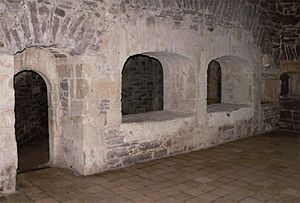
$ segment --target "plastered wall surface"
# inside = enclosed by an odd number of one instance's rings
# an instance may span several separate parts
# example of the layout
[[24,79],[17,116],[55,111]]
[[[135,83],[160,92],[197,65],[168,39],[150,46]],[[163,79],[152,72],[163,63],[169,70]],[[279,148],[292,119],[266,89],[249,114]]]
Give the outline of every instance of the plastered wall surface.
[[[6,120],[0,124],[0,195],[14,192],[17,161],[16,145],[14,129],[14,90],[12,84],[14,75],[23,70],[32,70],[41,75],[46,82],[48,91],[48,100],[50,159],[50,166],[67,168],[81,175],[87,175],[152,159],[203,148],[253,135],[261,130],[261,60],[264,47],[264,16],[269,4],[234,1],[154,1],[85,1],[81,2],[67,1],[5,1],[0,3],[0,20],[2,29],[0,31],[0,103],[1,119]],[[143,54],[158,59],[163,67],[164,89],[164,114],[172,113],[167,120],[122,123],[121,105],[122,77],[121,73],[126,60],[134,54]],[[225,56],[230,57],[235,71],[239,69],[240,63],[234,63],[237,58],[247,65],[240,69],[247,73],[247,82],[243,86],[246,90],[241,98],[247,99],[247,106],[228,112],[207,113],[207,68],[210,61]],[[246,103],[237,100],[237,103]]]

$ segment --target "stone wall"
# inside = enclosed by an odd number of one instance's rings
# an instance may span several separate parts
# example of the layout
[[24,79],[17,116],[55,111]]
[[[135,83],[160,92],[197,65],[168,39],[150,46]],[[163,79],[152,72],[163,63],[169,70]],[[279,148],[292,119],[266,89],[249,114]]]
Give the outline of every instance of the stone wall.
[[157,59],[151,58],[147,56],[138,55],[130,57],[125,64],[122,73],[122,115],[140,113],[151,111],[157,111],[163,109],[163,69],[160,63]]
[[299,14],[300,2],[296,1],[274,0],[276,1],[259,1],[263,5],[261,10],[264,17],[264,38],[263,53],[267,54],[274,59],[273,62],[278,65],[284,61],[289,61],[298,60],[300,55],[299,33],[300,19],[300,12]]
[[31,71],[24,71],[17,74],[14,79],[15,97],[15,129],[17,144],[21,145],[33,138],[39,136],[48,136],[48,115],[47,88],[46,84],[42,78],[38,74]]
[[261,89],[262,87],[261,96],[261,125],[262,131],[268,131],[275,130],[279,128],[279,100],[281,88],[280,73],[280,69],[277,65],[273,64],[268,64],[267,66],[263,67],[262,72],[262,76]]
[[183,118],[176,118],[162,122],[157,122],[131,123],[121,124],[119,132],[111,132],[110,136],[107,136],[106,142],[108,151],[107,156],[108,161],[106,167],[108,169],[127,166],[136,163],[159,158],[192,150],[196,148],[197,144],[192,141],[197,140],[197,136],[194,125],[195,119],[193,116]]
[[299,132],[300,130],[300,98],[298,97],[284,97],[280,99],[280,113],[279,126],[281,129]]
[[269,131],[274,130],[279,128],[279,111],[278,104],[276,103],[270,102],[272,103],[266,103],[262,104],[262,127],[263,131]]
[[[267,11],[275,10],[269,0],[253,1],[231,0],[225,1],[213,0],[181,1],[149,0],[145,1],[127,0],[120,1],[116,0],[93,1],[5,0],[0,3],[0,74],[1,116],[6,121],[0,124],[0,192],[7,193],[14,191],[15,177],[17,159],[14,126],[14,92],[12,84],[14,74],[22,70],[34,70],[45,78],[50,96],[49,109],[50,165],[67,168],[79,174],[87,175],[118,167],[122,167],[138,162],[203,148],[252,135],[260,131],[259,119],[260,107],[261,64],[262,52],[269,51],[267,44],[273,49],[272,40],[265,34],[271,26],[265,27],[269,20],[273,22]],[[142,54],[156,58],[160,61],[164,71],[164,110],[175,112],[189,112],[188,116],[172,118],[164,121],[122,123],[121,107],[122,71],[124,64],[129,57],[137,54]],[[236,75],[235,85],[242,80],[244,86],[240,94],[249,106],[228,112],[207,113],[207,68],[210,61],[226,56],[234,56],[247,64],[244,68],[248,80],[246,84],[240,76]]]
[[291,71],[292,72],[286,71],[283,72],[280,77],[281,81],[281,88],[279,104],[280,113],[279,126],[281,129],[293,131],[299,131],[300,129],[300,74],[300,66],[296,66],[296,68],[293,68],[293,66],[287,66],[286,69]]
[[289,61],[300,60],[300,31],[299,33],[300,27],[300,2],[298,1],[278,1],[276,4],[276,10],[279,15],[280,20],[279,24],[280,28],[279,34],[280,46],[280,55],[279,57],[281,61]]
[[253,134],[253,129],[254,121],[253,119],[254,111],[253,107],[247,107],[247,106],[234,111],[227,111],[210,113],[208,117],[208,124],[210,136],[207,138],[210,145],[220,144],[234,140],[244,138]]
[[11,193],[15,191],[16,176],[17,162],[17,146],[15,138],[15,132],[14,123],[15,119],[14,112],[14,91],[13,87],[14,67],[14,56],[2,55],[0,57],[0,113],[1,117],[0,128],[0,196]]

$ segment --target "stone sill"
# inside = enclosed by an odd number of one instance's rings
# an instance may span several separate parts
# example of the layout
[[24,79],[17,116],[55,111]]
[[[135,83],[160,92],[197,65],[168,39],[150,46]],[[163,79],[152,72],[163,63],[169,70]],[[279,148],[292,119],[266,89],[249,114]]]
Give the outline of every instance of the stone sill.
[[194,114],[192,113],[181,112],[169,111],[166,110],[162,111],[156,111],[143,113],[126,115],[122,116],[122,123],[141,123],[154,122],[158,122],[169,121],[184,118],[194,116]]
[[283,100],[300,100],[300,95],[290,95],[286,96],[280,96],[280,99]]
[[[208,123],[209,127],[216,127],[224,125],[230,125],[238,121],[251,119],[254,115],[254,109],[252,106],[246,105],[234,105],[233,104],[232,108],[223,108],[223,111],[217,111],[208,113]],[[236,107],[233,108],[233,105],[234,106]]]
[[267,106],[275,106],[279,104],[275,102],[261,102],[261,106],[264,106],[262,107]]
[[219,103],[217,104],[211,104],[207,106],[207,113],[211,113],[224,112],[230,112],[238,110],[242,108],[246,108],[250,107],[249,105],[241,104],[235,104],[223,103]]

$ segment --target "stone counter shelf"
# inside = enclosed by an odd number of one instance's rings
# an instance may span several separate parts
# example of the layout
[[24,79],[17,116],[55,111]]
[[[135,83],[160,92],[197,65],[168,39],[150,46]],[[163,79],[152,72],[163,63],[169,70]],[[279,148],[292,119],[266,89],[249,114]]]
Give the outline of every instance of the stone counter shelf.
[[223,104],[217,104],[209,105],[207,110],[208,112],[208,122],[209,126],[218,126],[229,125],[242,120],[247,120],[251,119],[254,115],[254,109],[252,106],[239,104],[225,104],[221,103]]
[[172,111],[168,111],[164,110],[166,111],[156,111],[143,113],[135,114],[123,115],[122,118],[122,123],[135,123],[148,122],[152,122],[169,121],[183,118],[190,117],[194,115],[193,113],[178,112]]

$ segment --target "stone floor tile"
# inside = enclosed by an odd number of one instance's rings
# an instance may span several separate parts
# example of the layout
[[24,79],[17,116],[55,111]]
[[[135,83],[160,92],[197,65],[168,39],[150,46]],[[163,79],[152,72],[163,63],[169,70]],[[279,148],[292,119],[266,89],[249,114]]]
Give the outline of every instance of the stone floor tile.
[[208,184],[202,184],[198,186],[195,188],[204,192],[208,192],[213,190],[217,188]]
[[232,192],[234,193],[229,193],[229,194],[224,196],[225,198],[231,200],[235,201],[239,201],[247,197],[247,196],[239,194],[240,193]]
[[213,181],[213,179],[203,176],[199,176],[201,177],[197,177],[195,180],[201,183],[207,183]]
[[262,203],[264,202],[251,198],[247,197],[249,198],[246,198],[240,201],[240,203]]
[[31,199],[35,201],[48,198],[50,197],[45,193],[41,192],[37,193],[27,193],[26,195]]
[[145,196],[154,201],[156,201],[164,198],[168,196],[167,195],[163,193],[159,192],[152,192],[145,195]]
[[94,194],[102,199],[106,199],[116,196],[117,194],[110,190],[102,190],[96,193],[94,193]]
[[255,192],[251,190],[244,188],[234,191],[240,194],[246,196],[250,196],[254,194],[255,194]]
[[182,202],[172,197],[167,197],[162,199],[161,199],[155,202],[158,203],[180,203]]
[[167,188],[160,190],[160,192],[170,196],[175,194],[179,192],[179,191],[173,188]]
[[124,197],[120,196],[115,196],[117,197],[114,197],[106,199],[106,201],[108,201],[110,203],[129,203],[133,202],[128,199]]
[[190,199],[184,202],[189,203],[207,203],[211,202],[211,201],[203,199],[198,197],[193,197],[195,198]]
[[111,188],[112,191],[117,194],[123,194],[130,191],[131,190],[123,186],[118,186],[120,187]]
[[133,202],[140,203],[153,203],[154,201],[149,198],[145,196],[136,196],[136,197],[129,199]]
[[212,192],[208,192],[208,193],[201,194],[199,197],[202,199],[208,200],[209,201],[213,201],[219,198],[221,195],[217,195],[217,194]]
[[29,203],[34,202],[34,201],[24,194],[15,194],[15,195],[7,197],[8,202],[17,202],[15,203],[20,202]]
[[213,201],[209,201],[211,202],[216,203],[237,203],[237,201],[232,201],[234,200],[226,199],[225,197],[221,197]]
[[98,185],[94,185],[94,186],[89,187],[85,189],[87,192],[92,193],[96,193],[101,191],[106,190],[106,189]]
[[62,203],[83,203],[84,201],[83,200],[75,199],[69,199],[71,200],[62,201]]
[[288,188],[280,192],[283,194],[295,196],[300,197],[300,182],[299,185],[299,189],[298,190],[296,189]]
[[194,197],[195,197],[195,196],[188,194],[184,192],[181,192],[177,193],[171,196],[175,199],[181,201],[185,201],[190,199]]
[[59,203],[56,199],[52,198],[47,198],[45,199],[40,200],[34,202],[36,203]]

